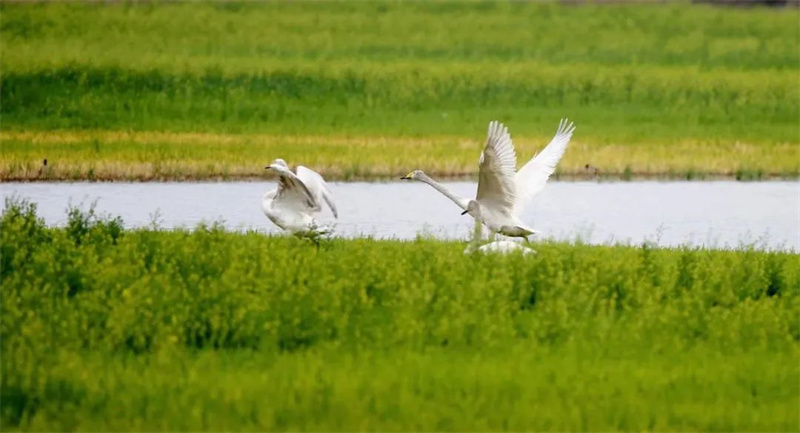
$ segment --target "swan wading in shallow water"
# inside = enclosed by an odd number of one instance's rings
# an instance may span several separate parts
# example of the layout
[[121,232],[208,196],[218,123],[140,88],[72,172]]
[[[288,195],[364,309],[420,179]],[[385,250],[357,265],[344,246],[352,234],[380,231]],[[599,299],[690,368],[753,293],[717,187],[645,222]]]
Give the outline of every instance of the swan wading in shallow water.
[[283,159],[276,159],[264,169],[272,169],[278,176],[278,188],[268,192],[262,197],[262,209],[265,215],[277,226],[296,235],[316,236],[332,232],[332,227],[318,225],[312,215],[322,211],[322,203],[325,202],[336,219],[338,215],[331,191],[321,175],[303,166],[298,166],[295,175]]
[[401,178],[421,181],[428,184],[447,197],[467,213],[488,227],[492,232],[512,237],[521,237],[527,240],[527,236],[539,232],[525,225],[519,218],[525,204],[541,191],[564,153],[575,129],[574,124],[562,118],[555,135],[548,145],[517,172],[515,150],[506,126],[496,121],[490,122],[486,144],[479,160],[479,178],[476,198],[471,200],[458,196],[426,175],[422,170],[416,170]]
[[537,254],[536,251],[517,242],[502,240],[500,241],[493,241],[478,247],[476,243],[470,243],[464,251],[464,254],[470,254],[474,252],[483,253],[496,253],[500,254],[511,253],[519,251],[522,255],[531,256]]

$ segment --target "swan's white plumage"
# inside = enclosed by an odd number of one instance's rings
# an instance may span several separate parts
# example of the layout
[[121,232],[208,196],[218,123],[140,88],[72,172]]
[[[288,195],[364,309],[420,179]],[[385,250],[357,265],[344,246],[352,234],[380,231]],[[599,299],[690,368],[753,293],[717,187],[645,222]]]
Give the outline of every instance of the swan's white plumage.
[[567,120],[562,118],[555,136],[540,154],[531,159],[520,171],[516,173],[516,157],[512,140],[505,126],[496,121],[490,122],[486,145],[480,160],[478,192],[474,201],[469,203],[466,212],[486,225],[492,230],[507,236],[524,237],[538,232],[521,221],[519,217],[524,206],[543,188],[565,151],[574,129],[573,124],[567,125]]
[[335,204],[333,200],[333,194],[321,175],[314,171],[304,166],[298,166],[296,170],[297,176],[303,183],[314,198],[319,208],[317,210],[321,210],[321,206],[323,202],[327,204],[329,208],[335,217],[338,218],[338,212]]
[[515,182],[516,154],[510,136],[506,127],[495,120],[489,123],[486,144],[479,161],[479,179],[476,200],[485,206],[490,206],[498,212],[512,213],[517,195],[517,186]]
[[270,167],[275,170],[278,175],[278,186],[274,200],[281,206],[298,212],[302,212],[308,210],[319,211],[320,207],[315,198],[303,181],[288,168],[274,164]]
[[449,198],[477,220],[488,226],[493,231],[508,236],[526,237],[538,232],[526,226],[519,218],[523,208],[541,191],[563,155],[575,129],[574,125],[566,119],[562,119],[554,137],[544,149],[516,172],[516,155],[513,143],[506,127],[497,121],[490,122],[485,147],[479,160],[479,174],[478,189],[475,200],[468,200],[456,195],[418,170],[410,173],[402,178],[418,180],[427,183]]
[[554,171],[556,166],[564,154],[571,139],[575,127],[573,123],[567,123],[567,119],[562,119],[554,137],[542,151],[536,155],[518,171],[515,177],[517,188],[517,194],[515,205],[515,213],[520,214],[524,208],[544,187],[547,181]]
[[330,189],[322,177],[312,170],[301,166],[297,168],[297,174],[291,171],[282,159],[277,159],[267,167],[274,170],[278,176],[278,188],[268,192],[262,197],[262,209],[265,215],[275,224],[285,230],[298,234],[318,234],[330,232],[330,227],[321,227],[313,217],[315,213],[321,212],[323,201],[329,206],[334,216],[338,218],[338,214]]

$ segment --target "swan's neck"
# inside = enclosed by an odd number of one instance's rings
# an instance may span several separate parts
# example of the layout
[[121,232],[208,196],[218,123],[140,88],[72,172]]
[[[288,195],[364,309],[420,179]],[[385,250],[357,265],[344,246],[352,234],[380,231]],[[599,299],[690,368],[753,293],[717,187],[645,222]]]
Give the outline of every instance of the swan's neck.
[[464,198],[460,197],[453,193],[448,189],[435,181],[423,173],[422,175],[418,176],[418,180],[425,183],[429,185],[435,189],[448,198],[456,204],[462,209],[466,210],[468,202],[468,200]]

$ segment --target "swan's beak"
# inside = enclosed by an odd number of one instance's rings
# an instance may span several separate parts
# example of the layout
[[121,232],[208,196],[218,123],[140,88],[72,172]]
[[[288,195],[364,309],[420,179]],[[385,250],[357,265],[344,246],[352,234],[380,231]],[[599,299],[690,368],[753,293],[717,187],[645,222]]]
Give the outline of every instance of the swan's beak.
[[266,167],[265,165],[265,169],[271,169],[272,168],[271,165],[267,165]]
[[468,213],[468,210],[466,210],[461,213],[462,216]]
[[410,178],[406,176],[403,176],[399,179],[404,180],[406,180]]

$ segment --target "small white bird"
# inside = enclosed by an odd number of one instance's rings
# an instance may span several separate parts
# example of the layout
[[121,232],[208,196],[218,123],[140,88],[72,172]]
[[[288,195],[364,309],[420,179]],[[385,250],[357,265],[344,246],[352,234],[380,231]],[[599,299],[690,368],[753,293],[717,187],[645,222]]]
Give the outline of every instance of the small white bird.
[[523,255],[535,255],[536,251],[531,248],[522,245],[517,242],[503,240],[499,241],[490,242],[479,247],[476,247],[477,243],[470,243],[464,251],[464,254],[470,254],[474,252],[485,253],[495,253],[504,254],[519,251]]
[[414,171],[401,178],[425,182],[450,199],[466,212],[487,226],[493,232],[512,237],[521,237],[527,240],[527,236],[539,232],[525,225],[519,218],[525,204],[541,191],[563,155],[575,129],[574,124],[562,119],[554,137],[548,145],[517,172],[516,167],[516,156],[513,143],[506,127],[497,121],[490,122],[485,148],[479,160],[479,179],[476,200],[469,200],[454,194],[419,170]]
[[303,166],[298,166],[295,175],[283,159],[277,159],[264,168],[274,170],[278,176],[278,188],[268,192],[262,197],[262,209],[265,215],[277,226],[296,235],[302,235],[313,236],[330,233],[333,228],[325,226],[320,226],[313,217],[314,214],[322,211],[323,200],[333,213],[334,217],[339,218],[333,198],[333,194],[321,175]]

